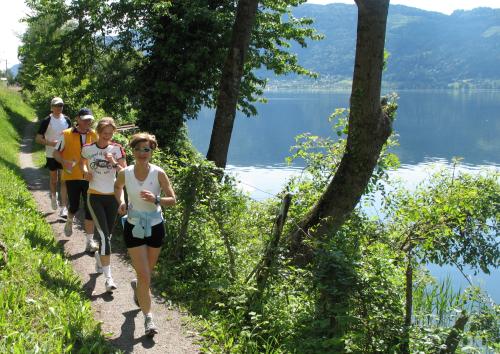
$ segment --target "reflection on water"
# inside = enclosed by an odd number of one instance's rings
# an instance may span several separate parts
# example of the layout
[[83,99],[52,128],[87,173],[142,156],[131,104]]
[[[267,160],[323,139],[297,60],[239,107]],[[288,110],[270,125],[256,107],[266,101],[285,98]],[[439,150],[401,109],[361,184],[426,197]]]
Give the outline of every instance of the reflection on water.
[[[464,157],[462,170],[474,173],[483,168],[500,169],[500,91],[425,91],[421,92],[404,91],[399,93],[397,116],[394,127],[401,145],[393,151],[399,156],[402,166],[390,174],[391,180],[401,180],[407,188],[412,189],[429,175],[429,168],[433,164],[450,168],[452,157]],[[287,92],[283,93],[266,93],[269,103],[257,105],[259,116],[248,118],[238,113],[234,126],[228,158],[228,170],[238,178],[240,187],[254,199],[261,200],[275,196],[283,187],[289,178],[301,174],[300,162],[290,167],[284,166],[285,158],[290,155],[290,146],[295,145],[294,136],[306,132],[323,136],[333,136],[327,117],[337,108],[348,107],[348,93]],[[196,120],[188,122],[189,134],[195,146],[203,153],[207,151],[215,112],[204,108]],[[489,275],[481,274],[472,278],[474,284],[481,283],[496,302],[500,304],[500,269]],[[432,273],[440,279],[450,276],[456,288],[465,288],[468,284],[462,275],[452,267],[432,267]]]
[[302,168],[284,167],[244,167],[229,165],[227,169],[229,173],[236,177],[239,187],[244,191],[252,198],[256,200],[262,200],[270,198],[275,198],[278,193],[283,189],[289,179],[294,176],[300,176],[303,170]]
[[[403,164],[415,164],[423,162],[430,158],[441,158],[449,160],[456,156],[463,157],[466,164],[474,165],[483,164],[500,164],[500,91],[447,92],[410,92],[399,92],[398,109],[394,129],[399,137],[400,147],[395,150]],[[266,93],[269,103],[257,105],[259,114],[255,117],[246,117],[238,113],[235,123],[228,158],[230,164],[242,166],[269,166],[282,165],[289,154],[290,146],[295,145],[294,137],[304,132],[324,136],[333,136],[328,117],[336,108],[348,107],[348,93],[329,93],[293,92],[291,93]],[[207,152],[214,115],[212,110],[205,109],[200,112],[198,119],[188,122],[189,133],[196,147],[203,153]]]
[[[300,176],[307,179],[307,175],[304,171],[303,167],[293,166],[242,166],[228,165],[227,170],[231,175],[235,176],[240,188],[247,193],[252,199],[259,200],[276,197],[283,189],[287,182],[291,177]],[[410,190],[415,189],[418,184],[424,181],[434,173],[441,169],[455,169],[456,173],[463,172],[475,174],[487,171],[500,171],[500,165],[471,165],[461,164],[454,168],[452,163],[444,159],[426,159],[426,161],[415,165],[407,164],[403,164],[396,170],[388,172],[389,180],[393,182],[399,182],[406,188]]]
[[394,128],[399,135],[400,148],[395,151],[398,155],[402,163],[414,164],[419,163],[429,158],[443,158],[449,160],[456,156],[463,157],[465,163],[470,165],[487,164],[500,164],[500,92],[487,92],[452,93],[446,92],[404,92],[400,94],[398,114]]

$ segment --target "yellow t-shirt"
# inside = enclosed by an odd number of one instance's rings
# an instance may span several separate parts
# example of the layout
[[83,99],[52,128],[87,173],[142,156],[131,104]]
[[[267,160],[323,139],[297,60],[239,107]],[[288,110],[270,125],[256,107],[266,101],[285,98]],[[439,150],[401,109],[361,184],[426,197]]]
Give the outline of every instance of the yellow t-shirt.
[[81,150],[84,144],[89,144],[97,141],[97,135],[93,130],[89,130],[86,134],[82,134],[75,128],[70,128],[63,131],[63,137],[56,147],[57,150],[61,152],[63,160],[72,161],[74,165],[70,171],[63,167],[62,180],[83,180],[83,173],[80,166],[81,154]]

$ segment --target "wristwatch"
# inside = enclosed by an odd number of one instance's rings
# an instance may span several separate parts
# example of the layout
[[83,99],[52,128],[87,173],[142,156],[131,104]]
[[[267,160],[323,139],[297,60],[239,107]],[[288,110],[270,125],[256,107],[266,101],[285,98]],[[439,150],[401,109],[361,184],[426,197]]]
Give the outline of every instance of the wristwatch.
[[161,199],[160,195],[156,195],[155,198],[154,204],[157,205],[159,205],[161,200]]

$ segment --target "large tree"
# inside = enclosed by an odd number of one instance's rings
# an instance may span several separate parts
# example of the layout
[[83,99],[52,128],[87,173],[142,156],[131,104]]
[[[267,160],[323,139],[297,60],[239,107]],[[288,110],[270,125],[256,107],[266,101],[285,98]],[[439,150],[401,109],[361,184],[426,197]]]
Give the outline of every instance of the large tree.
[[225,168],[227,160],[227,156],[236,113],[240,84],[244,69],[245,61],[258,7],[259,0],[239,0],[234,24],[232,33],[232,37],[222,73],[215,117],[208,151],[207,155],[207,159],[215,162],[216,166],[221,168]]
[[307,215],[300,221],[298,225],[288,236],[290,244],[290,254],[295,260],[297,264],[307,264],[314,258],[313,243],[306,240],[323,240],[327,235],[337,232],[359,201],[368,184],[378,160],[382,148],[392,131],[391,122],[381,103],[381,89],[382,73],[384,65],[384,51],[386,24],[389,4],[389,0],[356,0],[358,15],[356,50],[348,125],[348,135],[345,152],[337,170],[323,194]]

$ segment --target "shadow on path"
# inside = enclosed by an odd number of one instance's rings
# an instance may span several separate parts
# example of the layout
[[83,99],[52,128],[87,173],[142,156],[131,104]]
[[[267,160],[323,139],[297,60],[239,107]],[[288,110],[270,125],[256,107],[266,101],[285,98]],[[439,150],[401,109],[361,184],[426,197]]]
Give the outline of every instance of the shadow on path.
[[131,344],[128,338],[132,338],[134,336],[135,328],[135,319],[138,315],[142,317],[141,311],[137,309],[121,313],[126,318],[121,326],[121,331],[120,336],[110,341],[112,344],[122,349],[127,353],[132,353],[135,345],[139,344],[145,349],[150,349],[154,347],[156,343],[154,339],[145,335],[135,339]]

